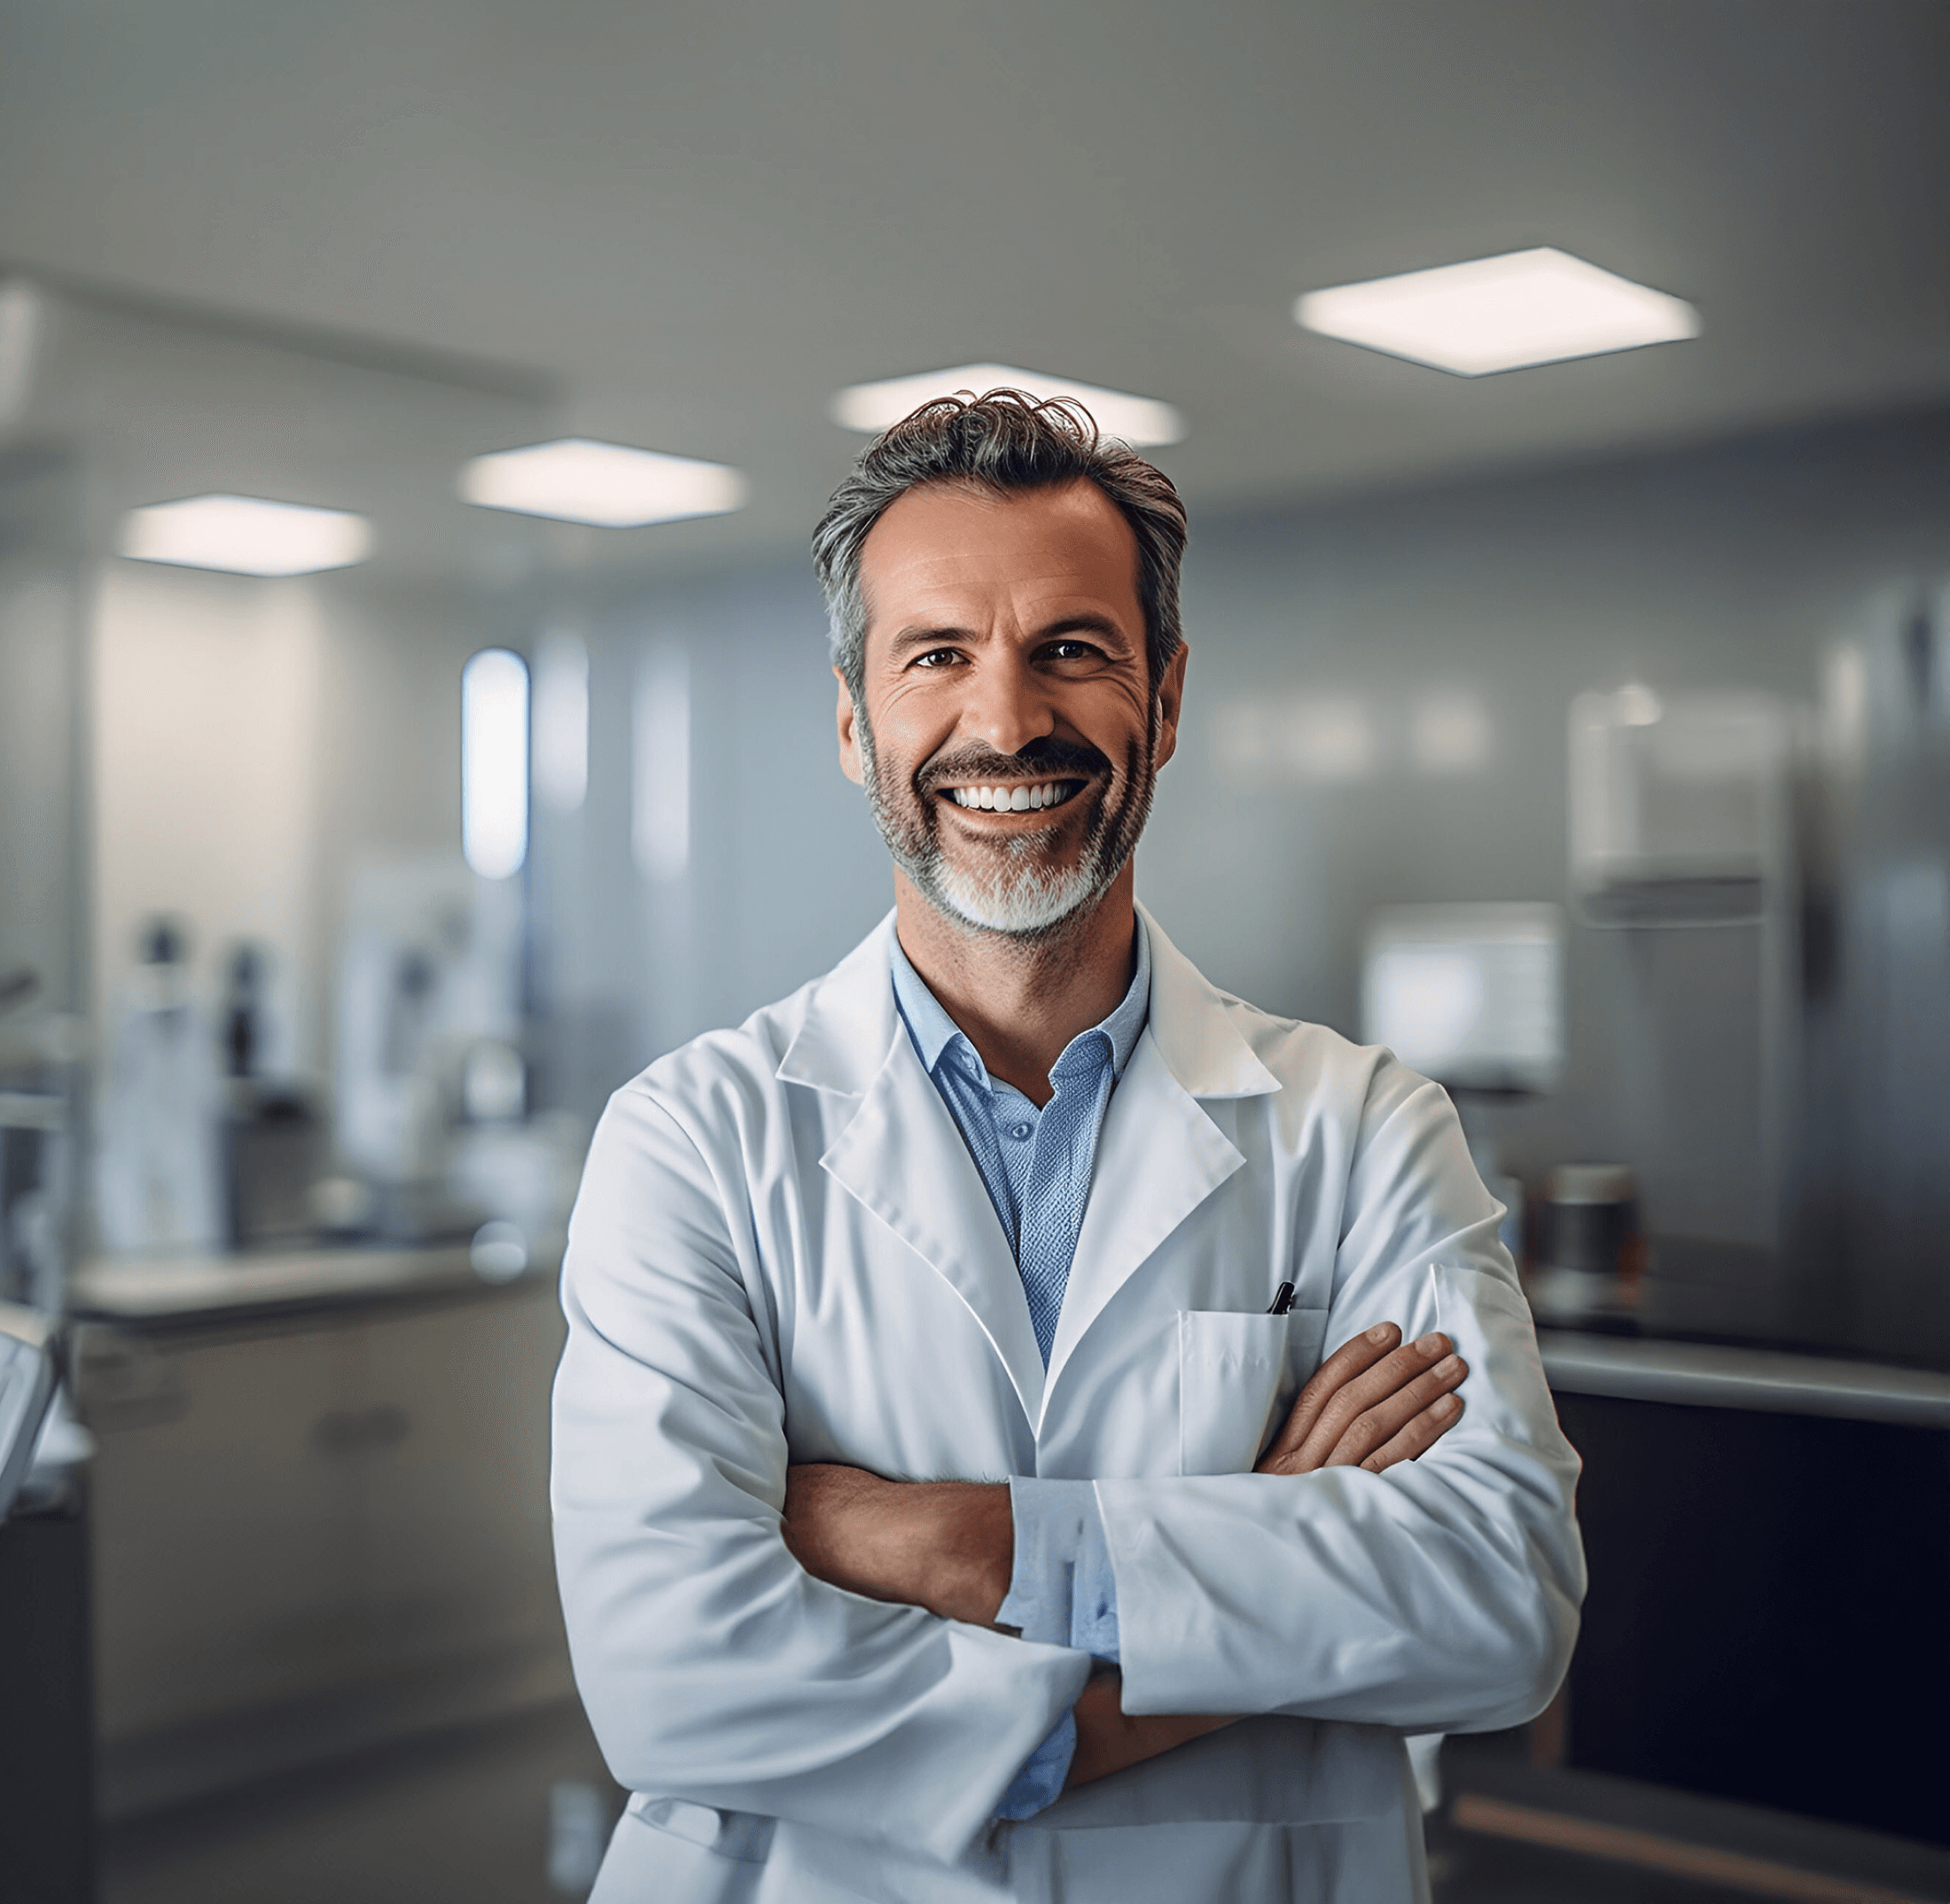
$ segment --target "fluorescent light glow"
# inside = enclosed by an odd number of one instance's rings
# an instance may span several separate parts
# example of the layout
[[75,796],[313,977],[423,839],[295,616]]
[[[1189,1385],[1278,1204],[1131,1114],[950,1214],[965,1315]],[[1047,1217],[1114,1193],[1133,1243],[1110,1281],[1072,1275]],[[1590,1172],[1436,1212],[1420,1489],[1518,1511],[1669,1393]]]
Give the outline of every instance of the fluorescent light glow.
[[1356,697],[1296,699],[1276,713],[1279,746],[1288,775],[1295,779],[1326,784],[1343,784],[1364,779],[1375,769],[1377,737],[1364,704]]
[[999,387],[1019,389],[1041,401],[1060,396],[1074,398],[1087,408],[1102,431],[1137,447],[1176,443],[1187,432],[1178,410],[1163,402],[998,363],[976,363],[850,386],[835,394],[829,413],[842,426],[863,432],[881,432],[932,398],[963,392],[981,394]]
[[461,471],[458,490],[464,500],[478,505],[607,527],[628,527],[733,511],[744,506],[749,489],[742,472],[724,465],[589,439],[564,439],[474,457]]
[[1215,712],[1213,735],[1216,758],[1221,769],[1230,777],[1247,779],[1266,776],[1306,784],[1348,784],[1367,778],[1376,770],[1379,748],[1375,725],[1364,702],[1354,696],[1289,698],[1261,696],[1222,703]]
[[1643,683],[1633,683],[1619,689],[1612,698],[1613,716],[1619,724],[1633,726],[1649,726],[1658,724],[1663,719],[1664,710],[1658,697]]
[[1419,698],[1411,709],[1408,728],[1409,755],[1416,769],[1426,776],[1468,775],[1486,767],[1492,750],[1493,735],[1489,716],[1480,699],[1471,693],[1454,691],[1431,693]]
[[511,877],[525,862],[528,831],[528,745],[529,675],[521,657],[503,648],[478,652],[464,666],[462,679],[462,778],[463,849],[469,866],[482,878],[498,879]]
[[554,632],[544,638],[538,654],[534,682],[534,768],[536,792],[544,804],[557,813],[570,814],[581,808],[588,791],[589,663],[585,644],[574,634]]
[[1682,300],[1627,280],[1554,248],[1542,247],[1307,293],[1297,300],[1293,317],[1303,329],[1469,377],[1694,338],[1701,330],[1698,313]]
[[260,576],[290,576],[354,566],[368,558],[373,544],[370,523],[357,514],[229,494],[211,494],[135,509],[124,520],[119,551],[129,558]]
[[646,658],[638,678],[633,711],[632,839],[634,855],[641,873],[654,881],[674,881],[688,870],[690,848],[690,698],[687,658],[682,648],[659,647]]

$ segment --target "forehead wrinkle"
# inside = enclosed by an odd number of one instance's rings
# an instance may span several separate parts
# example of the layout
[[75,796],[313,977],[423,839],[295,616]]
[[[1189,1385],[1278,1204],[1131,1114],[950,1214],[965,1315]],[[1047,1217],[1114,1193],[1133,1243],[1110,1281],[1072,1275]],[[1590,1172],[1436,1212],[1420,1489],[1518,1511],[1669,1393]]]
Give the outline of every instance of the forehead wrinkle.
[[[885,605],[897,613],[903,592],[916,597],[907,626],[926,622],[967,637],[1002,619],[1052,629],[1063,617],[1049,612],[1064,597],[1135,641],[1143,636],[1142,565],[1135,535],[1113,503],[1087,480],[1050,488],[999,494],[979,485],[924,484],[897,498],[864,537],[856,574],[864,634],[872,636],[878,615],[870,570],[877,568],[897,598]],[[957,530],[952,518],[963,511],[1010,528],[993,542],[965,521]],[[1108,530],[1116,550],[1109,574],[1102,565],[1109,549],[1088,546],[1099,530]],[[937,517],[932,528],[916,530],[916,511]],[[1124,632],[1125,610],[1135,610],[1136,628]]]

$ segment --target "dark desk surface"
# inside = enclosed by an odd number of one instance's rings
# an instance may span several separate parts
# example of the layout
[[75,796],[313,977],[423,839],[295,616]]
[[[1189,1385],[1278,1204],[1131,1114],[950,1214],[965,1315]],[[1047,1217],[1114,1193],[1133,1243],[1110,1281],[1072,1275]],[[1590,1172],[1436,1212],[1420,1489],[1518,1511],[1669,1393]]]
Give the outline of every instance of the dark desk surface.
[[1538,1338],[1547,1374],[1558,1392],[1699,1406],[1824,1416],[1950,1429],[1950,1375],[1869,1362],[1775,1350],[1543,1329]]

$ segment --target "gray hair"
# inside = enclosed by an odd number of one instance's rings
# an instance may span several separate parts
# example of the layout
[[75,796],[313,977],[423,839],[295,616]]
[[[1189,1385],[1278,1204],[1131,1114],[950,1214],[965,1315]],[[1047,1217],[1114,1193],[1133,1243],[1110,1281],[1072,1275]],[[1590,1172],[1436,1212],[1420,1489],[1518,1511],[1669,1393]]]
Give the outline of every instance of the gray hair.
[[1178,577],[1187,535],[1187,513],[1170,480],[1119,441],[1103,438],[1088,411],[1073,398],[1039,400],[1018,389],[996,388],[977,398],[966,393],[930,400],[872,441],[832,497],[811,542],[815,567],[827,604],[831,656],[856,704],[862,691],[866,613],[860,581],[861,553],[867,536],[888,507],[909,489],[932,483],[974,485],[997,493],[1022,492],[1089,480],[1107,496],[1132,528],[1139,551],[1138,593],[1145,620],[1150,675],[1154,687],[1182,644]]

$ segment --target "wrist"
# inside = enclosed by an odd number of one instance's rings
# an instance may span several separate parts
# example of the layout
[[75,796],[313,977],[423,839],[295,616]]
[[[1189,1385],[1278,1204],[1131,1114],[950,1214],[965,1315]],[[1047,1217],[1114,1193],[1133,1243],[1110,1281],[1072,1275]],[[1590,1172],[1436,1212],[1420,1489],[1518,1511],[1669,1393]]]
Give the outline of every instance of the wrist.
[[1010,1493],[1006,1484],[924,1483],[925,1500],[912,1529],[915,1535],[908,1562],[915,1602],[942,1616],[978,1625],[993,1625],[1010,1588],[1014,1557],[1014,1530]]

